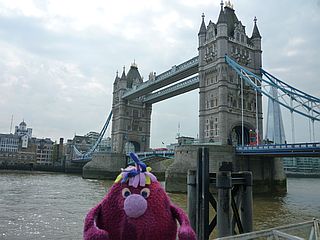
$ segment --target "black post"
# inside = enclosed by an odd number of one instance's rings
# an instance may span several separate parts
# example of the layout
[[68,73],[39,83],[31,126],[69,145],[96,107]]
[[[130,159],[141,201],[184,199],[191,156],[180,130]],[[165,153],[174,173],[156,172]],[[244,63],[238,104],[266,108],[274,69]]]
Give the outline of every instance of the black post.
[[196,211],[197,201],[196,197],[197,193],[196,184],[196,171],[194,170],[188,170],[187,186],[188,188],[187,193],[188,197],[187,208],[188,214],[192,228],[196,231],[197,224],[196,223]]
[[197,198],[196,213],[196,228],[197,238],[198,240],[202,240],[203,239],[202,236],[203,229],[202,228],[203,224],[202,211],[201,213],[202,205],[202,149],[200,148],[198,149],[197,168],[196,183],[197,189],[197,193],[196,200]]
[[198,207],[197,212],[197,234],[198,240],[207,240],[209,236],[209,196],[208,198],[209,190],[209,152],[208,148],[201,147],[203,148],[199,148],[198,153],[197,177],[197,198],[198,202],[197,207]]
[[232,223],[231,204],[231,193],[232,183],[231,172],[229,171],[219,171],[217,174],[217,180],[216,185],[218,189],[218,198],[217,217],[218,237],[222,237],[229,236],[233,235]]
[[203,152],[202,157],[202,164],[203,162],[202,169],[202,195],[203,203],[202,207],[203,225],[203,239],[206,240],[209,238],[209,152],[208,148],[203,147],[202,152]]
[[245,185],[243,186],[243,190],[241,193],[241,205],[242,203],[241,212],[241,220],[243,227],[244,234],[245,233],[254,231],[253,230],[253,216],[252,218],[253,212],[253,208],[252,191],[252,187],[253,183],[252,178],[252,173],[250,172],[243,172],[243,174],[245,181]]

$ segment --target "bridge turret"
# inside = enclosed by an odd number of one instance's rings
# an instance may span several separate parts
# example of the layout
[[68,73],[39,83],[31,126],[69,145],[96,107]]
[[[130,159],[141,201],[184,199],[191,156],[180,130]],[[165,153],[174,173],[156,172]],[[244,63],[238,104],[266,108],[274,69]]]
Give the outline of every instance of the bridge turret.
[[217,37],[226,37],[228,31],[226,14],[224,10],[224,5],[222,0],[221,3],[221,8],[218,19],[217,24]]
[[256,69],[260,69],[262,66],[262,60],[261,53],[262,55],[261,46],[261,40],[262,38],[258,29],[257,24],[257,19],[255,16],[254,21],[254,26],[252,34],[251,39],[250,39],[254,49],[254,62],[255,64],[254,68]]
[[141,76],[138,70],[137,64],[135,63],[136,62],[132,63],[127,75],[127,88],[133,88],[133,87],[138,85],[142,83],[143,81]]
[[148,151],[150,143],[150,131],[151,113],[152,109],[151,105],[146,104],[139,98],[131,100],[122,99],[123,94],[127,91],[143,83],[143,80],[138,70],[136,63],[134,62],[131,66],[127,74],[125,72],[125,68],[123,68],[123,72],[121,78],[117,75],[114,83],[112,111],[113,112],[112,125],[112,151],[118,153],[124,153],[130,151]]
[[221,3],[221,8],[218,19],[217,24],[217,43],[216,41],[217,49],[217,56],[218,58],[222,58],[227,54],[228,40],[228,28],[226,12],[224,9],[224,5],[222,0]]
[[[221,0],[221,7],[216,24],[210,22],[206,29],[206,38],[203,45],[199,47],[199,118],[199,137],[201,142],[218,142],[224,144],[239,144],[242,140],[242,131],[244,131],[244,145],[249,141],[249,130],[259,128],[259,133],[262,137],[262,106],[261,95],[256,96],[254,91],[246,87],[243,96],[243,103],[240,95],[241,89],[241,80],[236,73],[227,66],[225,59],[226,54],[237,61],[241,65],[258,74],[261,63],[261,45],[259,45],[259,40],[261,43],[261,36],[256,26],[254,30],[253,39],[247,36],[245,27],[238,18],[232,5],[229,0],[225,4]],[[243,128],[241,123],[242,111],[243,106]],[[258,107],[258,114],[256,114],[256,104]]]
[[205,17],[204,12],[202,15],[202,21],[198,35],[199,41],[199,47],[204,45],[206,37],[206,33],[207,31],[204,19]]
[[207,31],[204,19],[205,17],[204,12],[202,15],[202,21],[198,35],[199,47],[198,46],[199,56],[199,66],[202,66],[204,63],[205,54],[206,50],[205,48],[206,34]]

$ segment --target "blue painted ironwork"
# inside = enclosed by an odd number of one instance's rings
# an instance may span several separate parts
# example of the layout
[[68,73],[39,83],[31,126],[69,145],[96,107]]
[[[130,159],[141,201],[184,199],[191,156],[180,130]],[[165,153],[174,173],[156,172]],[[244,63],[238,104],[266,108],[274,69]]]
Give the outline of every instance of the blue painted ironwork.
[[[170,150],[166,150],[168,151],[156,151],[142,152],[136,153],[140,160],[144,162],[147,162],[155,158],[159,158],[160,157],[162,159],[174,158],[174,151]],[[131,159],[131,158],[129,159],[129,153],[126,155],[129,160],[128,160],[128,164],[134,164],[134,163]]]
[[89,161],[92,159],[92,155],[95,151],[100,143],[108,127],[111,120],[112,115],[112,111],[110,111],[109,115],[102,129],[99,134],[98,138],[95,143],[87,152],[83,153],[82,153],[77,149],[75,145],[73,147],[74,153],[76,157],[77,158],[72,159],[72,162],[78,162]]
[[199,88],[199,76],[197,75],[186,80],[178,83],[166,88],[146,96],[143,100],[143,102],[148,103],[155,103],[171,97]]
[[[293,112],[297,113],[314,121],[320,121],[320,99],[305,93],[291,86],[276,78],[261,68],[261,74],[265,76],[268,79],[263,79],[262,77],[258,76],[247,69],[240,65],[236,62],[226,55],[225,58],[226,63],[248,84],[254,89],[260,93],[266,96],[276,102]],[[278,96],[276,99],[267,88],[273,87],[278,90]],[[291,100],[293,104],[290,103]]]
[[316,142],[318,143],[306,143],[284,144],[274,144],[251,146],[237,146],[235,151],[236,155],[248,156],[253,155],[276,156],[312,156],[317,157],[315,156],[320,156],[320,142]]
[[[190,70],[188,69],[196,68],[198,67],[199,61],[198,56],[196,56],[176,66],[176,65],[171,68],[171,69],[164,72],[156,76],[154,80],[149,80],[137,86],[132,89],[128,90],[123,94],[122,98],[125,99],[137,93],[138,92],[142,92],[146,89],[151,89],[150,93],[151,92],[156,89],[159,89],[156,86],[153,90],[153,86],[155,86],[159,85],[159,83],[163,82],[173,77],[174,76],[178,75],[183,72]],[[196,71],[189,75],[190,76],[198,72],[197,68]]]
[[197,66],[198,66],[199,61],[199,57],[197,56],[189,60],[188,60],[181,64],[176,66],[173,66],[172,69],[169,70],[157,76],[156,75],[155,81],[160,81],[166,78],[170,77],[174,74],[176,74],[185,70],[192,67]]

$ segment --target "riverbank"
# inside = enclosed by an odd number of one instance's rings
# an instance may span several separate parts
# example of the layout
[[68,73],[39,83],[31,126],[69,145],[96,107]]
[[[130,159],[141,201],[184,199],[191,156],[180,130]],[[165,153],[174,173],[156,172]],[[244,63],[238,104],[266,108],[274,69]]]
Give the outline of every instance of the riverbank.
[[0,165],[0,170],[8,170],[27,171],[35,171],[54,172],[69,173],[73,173],[82,174],[82,170],[85,163],[81,164],[70,164],[63,166],[44,165],[30,164],[26,165],[26,164],[3,165]]
[[288,178],[320,178],[320,173],[311,173],[295,172],[287,172],[286,175]]

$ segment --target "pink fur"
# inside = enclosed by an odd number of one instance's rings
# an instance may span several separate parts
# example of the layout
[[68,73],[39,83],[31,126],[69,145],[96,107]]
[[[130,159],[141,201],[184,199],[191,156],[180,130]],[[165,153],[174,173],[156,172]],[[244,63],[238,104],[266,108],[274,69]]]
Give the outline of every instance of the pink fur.
[[[179,208],[171,204],[170,200],[161,185],[156,181],[149,185],[136,187],[130,186],[126,183],[115,183],[111,188],[106,196],[97,206],[90,210],[85,220],[84,235],[84,240],[119,240],[175,240],[177,236],[177,220],[180,226],[178,233],[178,240],[195,240],[196,236],[190,225],[187,215]],[[146,198],[147,204],[147,208],[143,214],[136,218],[128,217],[124,209],[124,202],[126,199],[123,195],[122,190],[127,187],[132,194],[140,195],[142,189],[149,188],[151,194]]]

